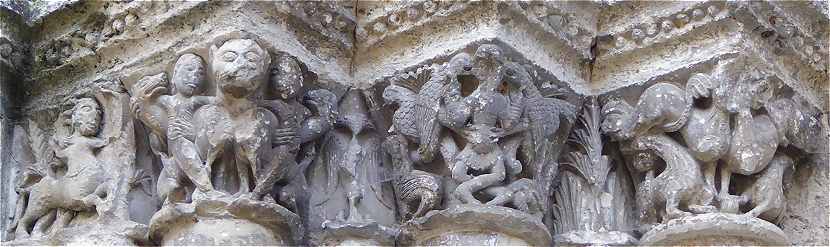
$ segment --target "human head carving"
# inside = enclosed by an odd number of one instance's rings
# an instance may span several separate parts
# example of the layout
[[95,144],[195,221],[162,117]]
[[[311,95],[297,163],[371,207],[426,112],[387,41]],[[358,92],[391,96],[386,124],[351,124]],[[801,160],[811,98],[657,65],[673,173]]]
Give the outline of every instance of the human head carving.
[[284,54],[279,61],[273,64],[270,73],[270,79],[271,87],[275,95],[284,100],[295,97],[302,87],[303,77],[303,72],[299,63],[295,58],[285,55]]
[[97,134],[101,120],[101,110],[99,104],[94,99],[88,98],[82,98],[75,101],[75,104],[72,109],[71,121],[74,131],[78,132],[83,136],[94,136]]
[[253,40],[249,39],[232,39],[225,42],[218,47],[214,46],[211,48],[212,60],[212,70],[217,84],[222,95],[230,96],[236,98],[242,98],[250,95],[256,91],[262,84],[267,79],[269,66],[271,61],[270,56],[267,51]]
[[504,57],[503,52],[500,47],[492,44],[484,44],[479,46],[475,53],[476,62],[500,63],[504,62]]
[[472,68],[472,59],[470,55],[466,53],[462,52],[453,56],[447,64],[447,70],[450,75],[457,75],[466,74],[470,72]]
[[173,85],[173,94],[181,94],[188,97],[199,94],[204,90],[203,86],[205,79],[205,67],[204,62],[201,57],[197,56],[198,55],[188,53],[179,57],[174,67],[172,79]]

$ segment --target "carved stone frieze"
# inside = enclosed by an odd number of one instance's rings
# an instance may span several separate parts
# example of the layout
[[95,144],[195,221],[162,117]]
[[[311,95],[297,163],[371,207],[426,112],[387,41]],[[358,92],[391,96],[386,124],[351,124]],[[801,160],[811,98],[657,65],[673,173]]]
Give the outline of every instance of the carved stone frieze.
[[0,0],[0,240],[3,245],[274,245],[325,246],[516,245],[520,246],[779,245],[826,245],[830,123],[828,119],[828,4],[820,1],[683,2],[571,1],[340,1],[336,2],[250,1],[38,1]]

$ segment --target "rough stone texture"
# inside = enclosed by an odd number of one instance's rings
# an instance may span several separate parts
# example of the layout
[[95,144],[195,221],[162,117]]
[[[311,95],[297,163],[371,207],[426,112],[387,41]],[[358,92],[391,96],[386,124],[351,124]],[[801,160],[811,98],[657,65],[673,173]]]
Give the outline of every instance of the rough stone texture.
[[830,8],[824,1],[674,2],[579,1],[358,1],[340,2],[224,1],[0,1],[0,242],[11,245],[101,244],[106,245],[253,244],[330,246],[373,245],[726,245],[828,245],[829,99]]

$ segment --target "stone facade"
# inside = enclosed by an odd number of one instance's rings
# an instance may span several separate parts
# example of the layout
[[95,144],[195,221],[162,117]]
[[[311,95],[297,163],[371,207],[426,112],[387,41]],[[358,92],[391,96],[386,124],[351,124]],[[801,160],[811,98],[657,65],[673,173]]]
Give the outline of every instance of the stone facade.
[[619,2],[361,1],[339,2],[206,1],[0,1],[0,233],[4,245],[447,245],[828,245],[828,60],[830,13],[826,2]]

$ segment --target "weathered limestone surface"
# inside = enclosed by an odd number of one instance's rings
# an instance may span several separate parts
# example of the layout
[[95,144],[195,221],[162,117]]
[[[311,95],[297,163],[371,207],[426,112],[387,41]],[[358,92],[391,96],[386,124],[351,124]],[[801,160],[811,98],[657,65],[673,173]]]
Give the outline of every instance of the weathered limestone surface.
[[394,245],[828,245],[829,99],[830,6],[824,1],[672,2],[565,1],[364,1],[312,2],[254,1],[40,1],[0,0],[0,239],[3,245],[303,245],[315,246]]

